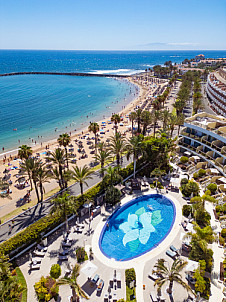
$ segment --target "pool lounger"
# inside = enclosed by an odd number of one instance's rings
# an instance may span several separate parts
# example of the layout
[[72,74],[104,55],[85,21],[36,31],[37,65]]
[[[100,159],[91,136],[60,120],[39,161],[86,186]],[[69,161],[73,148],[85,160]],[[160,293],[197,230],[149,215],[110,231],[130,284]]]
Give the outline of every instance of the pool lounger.
[[175,258],[177,255],[177,253],[173,251],[169,250],[167,250],[166,253],[166,255],[171,256],[169,257]]
[[178,249],[176,249],[172,244],[170,247],[171,251],[178,253]]
[[156,295],[154,291],[152,291],[151,290],[150,295],[152,302],[158,302]]

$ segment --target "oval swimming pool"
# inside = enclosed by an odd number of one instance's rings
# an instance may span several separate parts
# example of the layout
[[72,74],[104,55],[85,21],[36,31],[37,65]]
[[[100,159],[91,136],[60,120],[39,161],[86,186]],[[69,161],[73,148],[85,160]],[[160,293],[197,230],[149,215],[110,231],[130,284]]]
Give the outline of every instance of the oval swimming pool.
[[173,202],[164,196],[157,194],[153,194],[149,195],[145,195],[132,200],[124,205],[113,213],[106,222],[102,230],[99,240],[99,246],[103,254],[109,258],[113,258],[118,261],[125,261],[140,256],[154,248],[168,235],[175,221],[176,210]]

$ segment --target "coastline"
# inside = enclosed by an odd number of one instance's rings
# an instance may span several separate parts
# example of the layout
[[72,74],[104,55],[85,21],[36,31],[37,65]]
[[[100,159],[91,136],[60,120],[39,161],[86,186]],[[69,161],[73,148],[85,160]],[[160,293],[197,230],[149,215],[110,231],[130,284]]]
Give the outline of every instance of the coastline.
[[[133,75],[129,77],[127,76],[122,78],[127,81],[131,84],[135,86],[138,92],[131,101],[125,105],[125,108],[114,113],[123,114],[127,115],[132,104],[132,106],[136,106],[142,97],[143,95],[143,88],[141,84],[135,83],[132,79]],[[60,133],[53,134],[49,136],[54,136],[54,138],[48,138],[41,143],[33,144],[29,144],[29,145],[33,150],[34,154],[35,153],[46,150],[46,146],[49,146],[49,150],[51,147],[55,147],[58,145],[57,140],[58,137]],[[89,122],[87,120],[87,124],[81,127],[79,127],[79,129],[75,131],[70,131],[71,133],[71,140],[75,139],[82,135],[83,132],[83,136],[84,135],[89,132],[88,129]],[[12,159],[13,157],[17,156],[19,148],[19,143],[18,146],[14,149],[10,150],[6,150],[5,152],[0,153],[0,164],[3,164],[3,158],[6,156],[7,161],[11,155]],[[103,121],[107,122],[111,117],[112,116],[104,116],[106,117],[100,120],[99,119],[95,120],[95,118],[93,121],[97,122],[100,126]],[[112,76],[110,77],[118,81],[121,79],[119,77]],[[118,105],[122,105],[124,100],[125,99],[121,99],[118,104]],[[132,92],[127,98],[128,100],[129,96],[132,96]],[[105,76],[108,77],[110,76]],[[66,132],[68,131],[63,131]]]

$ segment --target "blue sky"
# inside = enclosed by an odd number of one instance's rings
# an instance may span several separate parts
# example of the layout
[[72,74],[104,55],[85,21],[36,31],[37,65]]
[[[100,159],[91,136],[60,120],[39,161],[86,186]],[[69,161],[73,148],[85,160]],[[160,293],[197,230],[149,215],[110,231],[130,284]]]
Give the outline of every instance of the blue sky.
[[59,49],[82,50],[155,50],[159,49],[176,50],[192,49],[199,50],[209,49],[214,50],[226,50],[226,0],[191,0],[187,1],[179,0],[83,0],[0,0],[0,49]]

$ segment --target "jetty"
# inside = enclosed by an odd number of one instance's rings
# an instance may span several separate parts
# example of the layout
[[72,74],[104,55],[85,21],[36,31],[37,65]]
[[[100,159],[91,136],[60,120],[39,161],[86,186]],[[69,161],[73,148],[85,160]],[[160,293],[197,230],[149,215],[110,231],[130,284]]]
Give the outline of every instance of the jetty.
[[33,71],[35,72],[17,72],[0,74],[1,78],[3,76],[7,76],[24,75],[32,75],[36,74],[45,75],[59,75],[76,76],[93,77],[109,77],[122,78],[126,78],[131,76],[129,75],[109,74],[102,74],[90,73],[72,72],[37,72]]

